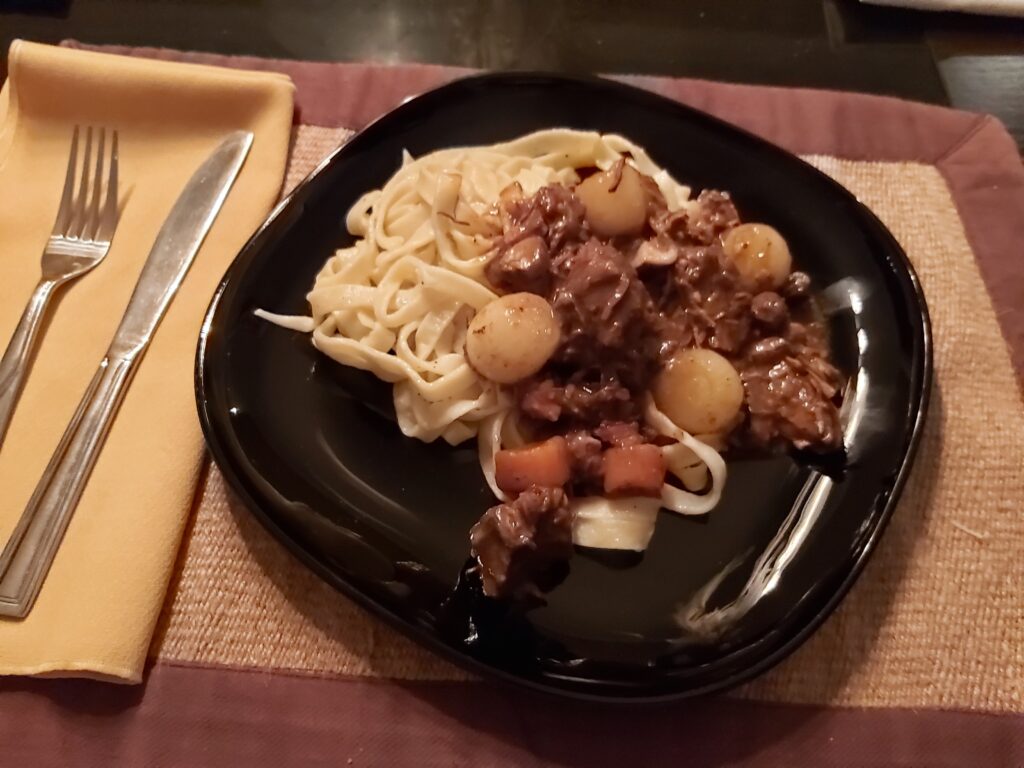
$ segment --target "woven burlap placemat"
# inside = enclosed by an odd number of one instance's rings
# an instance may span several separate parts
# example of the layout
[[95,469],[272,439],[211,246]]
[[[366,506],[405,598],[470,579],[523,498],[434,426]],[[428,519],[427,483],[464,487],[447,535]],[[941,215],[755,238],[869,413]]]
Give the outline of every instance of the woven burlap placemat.
[[[949,190],[936,167],[913,163],[849,161],[826,157],[806,158],[851,190],[881,218],[904,247],[920,276],[932,315],[935,346],[935,385],[921,448],[903,496],[873,559],[839,609],[801,649],[772,671],[736,692],[741,696],[774,701],[873,706],[939,707],[1007,711],[1024,710],[1024,604],[1019,591],[1024,581],[1024,516],[1017,505],[1024,496],[1024,409],[1005,344]],[[316,674],[412,679],[467,679],[468,675],[396,633],[321,582],[273,540],[248,513],[229,497],[223,478],[213,466],[205,475],[152,653],[160,661],[253,667]],[[296,131],[286,188],[290,188],[350,134],[346,130],[301,126]]]

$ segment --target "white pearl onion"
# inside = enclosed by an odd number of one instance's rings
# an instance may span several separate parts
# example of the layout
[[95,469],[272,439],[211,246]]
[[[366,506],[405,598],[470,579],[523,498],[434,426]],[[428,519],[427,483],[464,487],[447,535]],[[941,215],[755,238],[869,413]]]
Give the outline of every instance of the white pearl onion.
[[595,234],[605,237],[640,233],[647,218],[647,195],[639,174],[633,167],[623,164],[617,185],[613,186],[617,175],[611,171],[597,173],[587,178],[574,189],[586,210],[586,218]]
[[769,225],[757,223],[739,224],[723,236],[724,250],[731,259],[744,281],[753,286],[761,287],[767,282],[772,288],[781,286],[790,273],[792,265],[791,253],[787,243],[780,233]]
[[654,381],[653,394],[657,407],[682,429],[693,434],[716,433],[729,429],[736,418],[744,398],[743,385],[736,370],[726,358],[709,349],[688,349],[677,353],[665,366]]
[[559,327],[552,308],[542,297],[528,293],[516,293],[503,296],[485,305],[476,315],[470,324],[466,341],[466,352],[469,363],[478,374],[498,384],[510,384],[521,380],[539,371],[557,348],[559,341]]

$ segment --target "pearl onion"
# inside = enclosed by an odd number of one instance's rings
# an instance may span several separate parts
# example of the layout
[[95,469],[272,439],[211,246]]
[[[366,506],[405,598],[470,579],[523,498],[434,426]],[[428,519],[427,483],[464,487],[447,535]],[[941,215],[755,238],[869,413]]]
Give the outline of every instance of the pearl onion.
[[766,284],[776,288],[782,285],[790,273],[792,266],[791,254],[787,243],[779,232],[766,224],[750,223],[738,225],[724,234],[723,245],[726,253],[732,260],[744,281],[753,286],[762,286]]
[[476,315],[470,324],[466,341],[466,352],[469,363],[478,374],[498,384],[510,384],[524,379],[540,370],[557,348],[559,341],[559,328],[552,307],[542,297],[529,293],[516,293],[503,296],[484,306]]
[[586,209],[586,218],[595,234],[602,237],[609,237],[638,233],[642,230],[647,217],[647,197],[639,173],[626,163],[622,168],[617,186],[612,187],[616,175],[611,171],[597,173],[584,180],[574,190]]
[[730,362],[718,353],[707,349],[687,349],[676,354],[656,377],[653,388],[654,399],[659,409],[681,428],[692,434],[718,433],[731,427],[743,402],[744,390],[738,374]]

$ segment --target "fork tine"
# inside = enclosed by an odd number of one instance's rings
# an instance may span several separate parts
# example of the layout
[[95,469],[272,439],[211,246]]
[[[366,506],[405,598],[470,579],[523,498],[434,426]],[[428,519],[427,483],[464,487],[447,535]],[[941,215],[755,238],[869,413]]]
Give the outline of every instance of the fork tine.
[[69,224],[69,228],[65,234],[69,237],[81,237],[85,227],[85,218],[89,187],[89,170],[91,163],[92,140],[93,132],[92,125],[86,128],[85,148],[78,194],[75,201],[75,212]]
[[113,130],[112,135],[110,160],[108,166],[108,172],[107,191],[102,215],[99,221],[97,232],[95,239],[99,241],[107,242],[111,240],[117,223],[118,211],[118,130]]
[[105,142],[106,129],[101,127],[98,131],[96,161],[91,200],[87,216],[82,225],[82,240],[92,241],[96,236],[99,225],[99,209],[102,186]]
[[64,186],[60,204],[52,233],[55,236],[61,236],[67,231],[72,213],[72,202],[79,135],[79,125],[74,127]]

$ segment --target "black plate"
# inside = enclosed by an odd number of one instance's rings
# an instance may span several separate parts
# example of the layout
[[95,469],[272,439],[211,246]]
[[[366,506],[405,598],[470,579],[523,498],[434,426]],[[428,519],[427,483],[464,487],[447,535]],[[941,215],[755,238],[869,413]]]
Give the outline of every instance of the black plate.
[[[266,222],[229,269],[212,302],[199,344],[196,386],[200,417],[214,457],[234,490],[285,545],[328,582],[418,640],[463,664],[550,691],[591,698],[639,700],[687,696],[732,686],[769,667],[795,648],[824,620],[855,579],[875,545],[904,482],[923,422],[931,373],[929,322],[920,287],[903,252],[880,222],[841,187],[797,158],[726,123],[641,90],[602,80],[498,73],[462,80],[415,98],[373,124],[325,161]],[[416,156],[442,147],[495,142],[553,125],[620,133],[640,144],[681,182],[731,191],[744,219],[770,222],[787,236],[798,266],[811,274],[817,288],[847,280],[832,291],[849,305],[832,317],[833,350],[840,369],[861,383],[857,427],[848,443],[849,461],[809,499],[806,490],[820,475],[801,458],[787,456],[730,462],[730,477],[720,506],[702,520],[662,513],[652,544],[642,559],[618,559],[577,552],[566,579],[548,595],[547,605],[515,611],[482,598],[462,575],[467,560],[469,527],[493,501],[482,479],[472,444],[455,449],[404,438],[393,421],[389,387],[316,354],[306,334],[289,332],[252,317],[254,308],[303,315],[314,275],[335,249],[352,241],[344,227],[345,213],[359,195],[382,184],[396,170],[403,147]],[[712,636],[697,636],[677,623],[678,610],[723,572],[732,569],[710,596],[710,609],[734,600],[762,551],[793,511],[817,519],[771,593]]]

